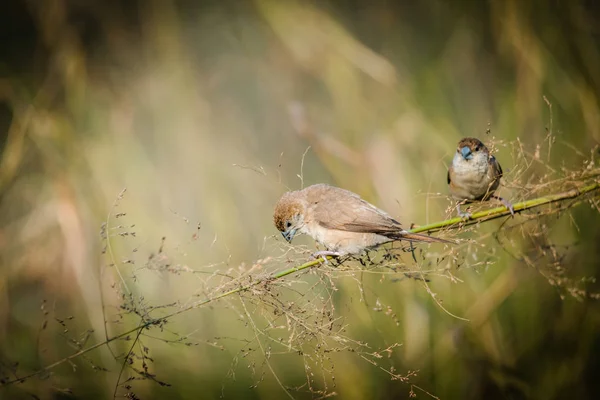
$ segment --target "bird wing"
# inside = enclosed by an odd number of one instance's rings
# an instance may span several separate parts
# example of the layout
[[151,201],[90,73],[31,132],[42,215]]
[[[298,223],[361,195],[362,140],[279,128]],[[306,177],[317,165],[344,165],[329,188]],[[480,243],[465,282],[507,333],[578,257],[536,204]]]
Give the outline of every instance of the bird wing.
[[362,199],[356,194],[343,189],[328,186],[313,198],[309,200],[314,220],[316,222],[324,228],[363,233],[376,233],[384,235],[391,233],[396,233],[402,229],[400,223],[383,211]]
[[453,168],[452,164],[451,164],[448,169],[447,176],[447,184],[450,184],[451,182],[451,171]]
[[494,156],[490,156],[490,165],[491,163],[494,169],[495,177],[497,177],[498,178],[503,176],[503,171],[501,167],[499,162],[496,160]]

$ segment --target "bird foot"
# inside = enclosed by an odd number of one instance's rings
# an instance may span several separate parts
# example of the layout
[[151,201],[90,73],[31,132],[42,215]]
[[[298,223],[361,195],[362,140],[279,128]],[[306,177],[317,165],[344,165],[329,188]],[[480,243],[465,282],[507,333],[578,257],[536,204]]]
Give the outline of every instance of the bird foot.
[[467,220],[471,219],[472,215],[470,212],[459,212],[458,215],[463,219]]
[[456,207],[457,212],[459,217],[463,219],[468,220],[471,218],[472,214],[469,212],[463,212],[461,209],[460,205],[459,203]]
[[501,202],[510,212],[513,218],[514,218],[515,215],[514,208],[511,202],[501,197],[497,196],[493,196],[493,197]]
[[333,251],[323,250],[322,251],[318,251],[312,254],[311,257],[317,259],[321,258],[322,259],[324,264],[328,264],[327,256],[339,257],[343,255],[343,253]]

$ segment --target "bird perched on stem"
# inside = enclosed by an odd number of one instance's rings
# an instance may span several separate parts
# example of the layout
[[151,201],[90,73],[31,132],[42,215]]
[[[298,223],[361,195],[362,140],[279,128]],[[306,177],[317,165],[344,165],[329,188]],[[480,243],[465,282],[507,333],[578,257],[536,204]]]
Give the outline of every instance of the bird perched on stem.
[[423,242],[454,243],[449,241],[421,234],[410,233],[402,228],[400,223],[385,212],[364,200],[358,195],[350,191],[324,184],[316,184],[301,190],[288,192],[283,195],[275,207],[274,216],[274,223],[285,239],[290,243],[296,234],[306,234],[324,246],[327,250],[314,253],[313,257],[338,256],[360,253],[367,249],[373,248],[384,243],[400,240]]
[[[494,156],[490,154],[488,149],[479,139],[473,138],[463,138],[458,143],[457,149],[452,162],[448,170],[447,179],[449,186],[451,195],[456,199],[464,203],[489,200],[490,198],[494,198],[502,202],[514,217],[514,210],[512,204],[506,200],[494,194],[498,187],[503,173],[501,166]],[[457,206],[458,214],[462,217],[470,218],[470,213],[463,213],[460,208],[461,202]]]

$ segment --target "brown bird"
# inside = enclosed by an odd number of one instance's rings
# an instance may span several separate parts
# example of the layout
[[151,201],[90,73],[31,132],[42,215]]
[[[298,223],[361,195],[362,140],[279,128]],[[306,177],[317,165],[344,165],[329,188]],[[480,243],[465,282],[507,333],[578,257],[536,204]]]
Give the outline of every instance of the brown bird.
[[[502,202],[510,211],[514,217],[514,210],[512,204],[506,200],[494,194],[499,186],[503,172],[501,166],[494,156],[490,154],[488,149],[479,139],[473,138],[464,138],[459,141],[452,163],[448,169],[447,180],[452,196],[456,199],[467,203],[475,201],[483,201],[494,198]],[[470,213],[463,213],[460,208],[460,202],[457,206],[458,214],[462,217],[470,218]]]
[[316,184],[301,190],[285,193],[276,205],[274,213],[274,224],[288,242],[291,242],[296,234],[307,234],[328,249],[314,253],[313,257],[323,257],[328,255],[337,256],[360,253],[367,249],[373,248],[384,243],[399,240],[422,242],[452,243],[452,242],[420,234],[410,233],[401,228],[401,224],[385,212],[364,200],[358,195],[350,191],[324,184]]

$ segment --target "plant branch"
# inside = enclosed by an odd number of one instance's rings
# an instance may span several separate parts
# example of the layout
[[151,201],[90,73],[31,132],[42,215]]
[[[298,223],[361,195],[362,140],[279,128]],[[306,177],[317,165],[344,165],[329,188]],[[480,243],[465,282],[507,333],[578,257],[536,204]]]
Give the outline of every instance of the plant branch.
[[[199,301],[181,309],[159,318],[148,320],[135,327],[101,342],[90,346],[23,377],[0,383],[0,387],[16,383],[21,383],[30,378],[44,373],[60,365],[116,340],[123,339],[135,332],[139,334],[144,330],[156,325],[160,325],[171,318],[228,296],[246,291],[260,284],[272,282],[322,264],[325,261],[321,258],[276,273],[267,278],[253,282]],[[433,232],[445,229],[458,229],[465,226],[488,221],[510,215],[510,211],[506,207],[502,206],[473,213],[469,219],[461,218],[453,218],[434,223],[416,227],[410,230],[411,233]],[[517,203],[513,205],[515,213],[545,205],[570,199],[579,198],[586,194],[596,191],[600,188],[600,181],[591,184],[560,193],[541,197]],[[332,258],[328,255],[327,259]]]
[[[472,214],[468,220],[459,217],[425,225],[416,227],[410,230],[411,233],[430,232],[440,231],[444,228],[457,228],[499,218],[510,215],[510,211],[504,206],[494,208],[480,211]],[[561,201],[580,197],[586,194],[594,191],[600,189],[600,181],[592,184],[560,193],[541,197],[513,204],[514,211],[515,213],[548,204]]]

